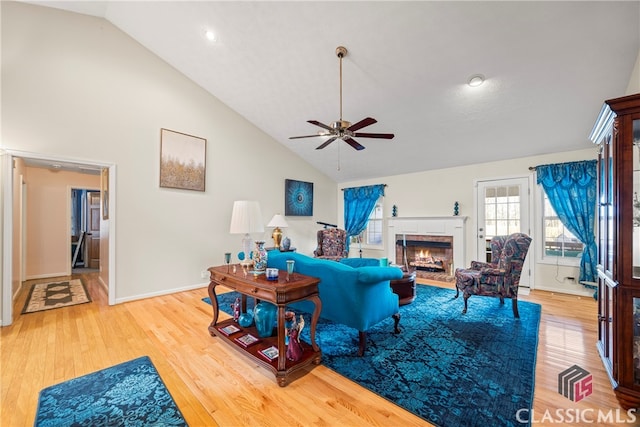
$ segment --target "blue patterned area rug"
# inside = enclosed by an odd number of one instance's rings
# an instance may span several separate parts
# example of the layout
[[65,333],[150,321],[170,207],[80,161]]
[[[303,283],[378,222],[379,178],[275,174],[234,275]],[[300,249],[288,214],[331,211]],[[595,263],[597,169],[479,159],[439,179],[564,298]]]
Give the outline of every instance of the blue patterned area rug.
[[38,427],[87,426],[188,426],[160,377],[155,367],[147,355],[139,358],[43,389],[40,393],[37,413],[34,425]]
[[[316,339],[323,353],[322,363],[333,370],[433,424],[440,426],[521,426],[529,423],[519,423],[516,414],[519,409],[531,409],[533,402],[536,356],[541,308],[538,304],[519,301],[520,319],[514,319],[510,300],[501,306],[497,298],[483,297],[470,297],[468,314],[462,315],[463,303],[462,296],[455,300],[455,290],[426,285],[417,285],[417,297],[413,303],[400,307],[402,334],[393,334],[393,319],[380,322],[368,331],[367,348],[363,357],[357,357],[358,335],[356,330],[321,319],[317,327]],[[231,292],[218,296],[221,309],[228,313],[237,293]]]

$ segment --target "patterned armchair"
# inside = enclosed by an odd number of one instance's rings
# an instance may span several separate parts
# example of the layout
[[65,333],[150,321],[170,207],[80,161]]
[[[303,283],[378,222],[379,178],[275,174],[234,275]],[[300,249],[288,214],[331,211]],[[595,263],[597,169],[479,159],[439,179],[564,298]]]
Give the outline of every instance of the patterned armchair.
[[[484,263],[473,261],[471,269],[457,269],[455,273],[456,283],[456,299],[461,291],[464,295],[464,305],[463,314],[467,313],[467,300],[472,295],[499,297],[500,303],[504,305],[504,298],[511,298],[514,318],[519,318],[517,303],[517,296],[519,283],[524,261],[526,257],[532,239],[524,233],[515,233],[508,236],[499,236],[491,240],[491,244],[493,256],[491,260],[497,263]],[[499,249],[502,243],[502,247],[497,257],[495,251]]]
[[336,228],[328,228],[317,231],[317,247],[314,253],[314,257],[324,259],[336,260],[337,261],[348,256],[346,249],[346,240],[347,236],[345,230]]

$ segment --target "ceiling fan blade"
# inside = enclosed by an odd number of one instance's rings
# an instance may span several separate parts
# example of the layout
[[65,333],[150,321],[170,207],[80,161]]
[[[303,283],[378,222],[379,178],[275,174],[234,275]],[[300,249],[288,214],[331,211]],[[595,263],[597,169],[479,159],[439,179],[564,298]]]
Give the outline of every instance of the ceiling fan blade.
[[331,127],[320,122],[315,120],[308,120],[307,122],[323,128],[327,130],[331,131],[333,130]]
[[358,137],[373,138],[389,139],[393,139],[395,135],[394,134],[380,133],[354,133],[354,136]]
[[368,117],[354,124],[347,128],[348,130],[353,132],[360,129],[378,122],[374,118]]
[[351,138],[349,137],[345,137],[344,140],[347,143],[355,149],[359,151],[364,149],[366,148]]
[[338,138],[336,137],[332,137],[316,148],[317,150],[325,148],[327,146],[335,140]]
[[315,137],[324,136],[326,135],[318,134],[313,134],[315,135],[311,135],[299,136],[289,137],[289,139],[295,139],[306,138]]

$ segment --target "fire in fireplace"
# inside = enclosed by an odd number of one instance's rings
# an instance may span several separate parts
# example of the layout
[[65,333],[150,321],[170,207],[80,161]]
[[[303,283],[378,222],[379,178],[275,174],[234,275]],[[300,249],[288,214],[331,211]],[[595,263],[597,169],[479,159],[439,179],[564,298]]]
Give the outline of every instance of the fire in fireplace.
[[445,262],[443,259],[436,256],[432,256],[430,251],[421,249],[419,250],[414,250],[413,261],[409,261],[409,266],[415,267],[416,269],[421,270],[436,272],[441,272],[446,270],[444,266]]
[[451,274],[452,263],[453,259],[453,236],[413,235],[396,235],[396,263],[402,265],[406,265],[410,268],[418,271]]

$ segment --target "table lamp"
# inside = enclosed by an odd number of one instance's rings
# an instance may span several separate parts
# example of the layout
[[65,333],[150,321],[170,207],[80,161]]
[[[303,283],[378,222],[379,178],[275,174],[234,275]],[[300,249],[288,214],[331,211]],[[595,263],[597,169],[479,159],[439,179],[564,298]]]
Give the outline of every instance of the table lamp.
[[272,239],[274,240],[275,248],[279,249],[281,244],[282,238],[282,230],[279,228],[285,228],[289,226],[283,216],[279,214],[276,214],[267,225],[267,227],[275,227],[272,234]]
[[242,244],[244,255],[244,259],[242,264],[251,264],[250,257],[251,247],[252,243],[250,233],[259,233],[264,232],[264,228],[262,220],[262,216],[259,202],[255,201],[235,201],[233,207],[230,228],[230,234],[245,234],[242,240]]

